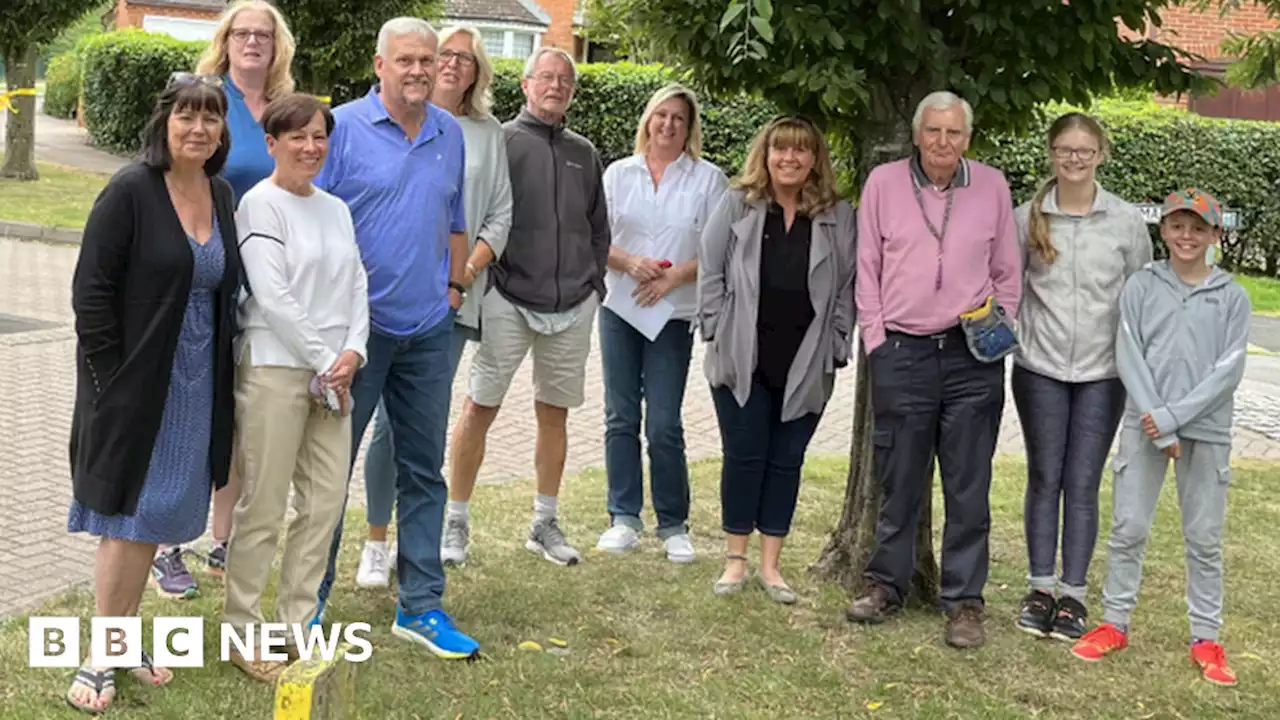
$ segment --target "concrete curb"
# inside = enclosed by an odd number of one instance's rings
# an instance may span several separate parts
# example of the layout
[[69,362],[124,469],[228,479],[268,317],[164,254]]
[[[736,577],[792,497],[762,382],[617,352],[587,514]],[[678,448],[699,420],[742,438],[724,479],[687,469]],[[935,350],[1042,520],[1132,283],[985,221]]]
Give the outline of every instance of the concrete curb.
[[80,245],[82,240],[82,231],[77,229],[49,227],[28,223],[0,219],[0,237],[6,237],[27,240],[35,240],[66,245]]

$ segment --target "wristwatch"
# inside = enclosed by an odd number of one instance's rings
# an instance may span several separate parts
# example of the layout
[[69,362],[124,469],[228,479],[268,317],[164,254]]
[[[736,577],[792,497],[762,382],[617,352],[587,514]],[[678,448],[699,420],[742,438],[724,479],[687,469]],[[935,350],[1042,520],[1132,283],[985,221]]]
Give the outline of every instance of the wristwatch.
[[447,284],[449,289],[456,290],[464,300],[467,294],[467,289],[461,284],[455,281],[451,281]]

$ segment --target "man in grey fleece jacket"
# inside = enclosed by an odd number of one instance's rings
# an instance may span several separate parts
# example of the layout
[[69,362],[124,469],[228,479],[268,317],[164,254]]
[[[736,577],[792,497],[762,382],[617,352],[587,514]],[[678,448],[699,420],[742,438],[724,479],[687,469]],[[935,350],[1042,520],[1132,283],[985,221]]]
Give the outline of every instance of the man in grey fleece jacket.
[[590,141],[566,128],[564,120],[576,83],[576,66],[563,50],[547,47],[537,50],[526,63],[522,86],[528,102],[518,117],[504,125],[513,201],[509,245],[494,267],[492,282],[482,301],[482,340],[472,363],[469,397],[453,436],[450,493],[442,550],[446,562],[465,563],[470,532],[467,506],[483,458],[485,438],[513,377],[527,354],[532,352],[537,424],[535,463],[537,482],[534,517],[525,547],[558,565],[576,565],[582,557],[566,540],[556,521],[557,499],[567,452],[567,412],[582,404],[592,322],[603,292],[610,240],[601,158]]
[[1083,637],[1073,650],[1077,657],[1091,661],[1127,646],[1130,617],[1136,606],[1145,549],[1169,460],[1173,459],[1186,548],[1188,606],[1193,644],[1192,657],[1208,680],[1221,684],[1236,683],[1217,639],[1221,625],[1222,589],[1222,536],[1230,476],[1230,444],[1234,393],[1244,374],[1251,307],[1246,293],[1230,274],[1205,263],[1205,252],[1221,234],[1221,211],[1216,201],[1202,192],[1190,190],[1169,196],[1160,228],[1171,253],[1168,260],[1149,263],[1129,278],[1121,295],[1121,320],[1116,342],[1117,367],[1128,396],[1114,469],[1114,514],[1103,600],[1105,623]]

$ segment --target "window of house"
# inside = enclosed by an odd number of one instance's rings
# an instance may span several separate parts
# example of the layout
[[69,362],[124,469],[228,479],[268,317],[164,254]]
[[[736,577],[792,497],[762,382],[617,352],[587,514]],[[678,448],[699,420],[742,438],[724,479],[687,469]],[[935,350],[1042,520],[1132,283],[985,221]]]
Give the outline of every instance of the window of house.
[[539,33],[533,30],[496,27],[481,27],[480,31],[486,53],[492,58],[510,58],[520,60],[526,60],[539,45]]

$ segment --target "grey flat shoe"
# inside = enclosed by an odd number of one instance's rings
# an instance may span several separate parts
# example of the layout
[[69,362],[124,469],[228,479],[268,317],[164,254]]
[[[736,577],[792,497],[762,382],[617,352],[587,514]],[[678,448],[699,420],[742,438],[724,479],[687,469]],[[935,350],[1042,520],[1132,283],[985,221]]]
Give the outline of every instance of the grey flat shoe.
[[[713,592],[716,596],[725,597],[740,593],[745,587],[747,581],[747,577],[746,575],[741,579],[736,581],[728,582],[718,580],[714,585]],[[726,560],[736,560],[746,563],[747,559],[744,555],[726,554]]]
[[788,605],[795,604],[798,598],[796,594],[790,587],[783,585],[769,585],[762,577],[757,576],[760,585],[774,602],[781,604]]

